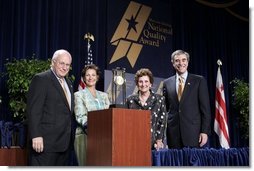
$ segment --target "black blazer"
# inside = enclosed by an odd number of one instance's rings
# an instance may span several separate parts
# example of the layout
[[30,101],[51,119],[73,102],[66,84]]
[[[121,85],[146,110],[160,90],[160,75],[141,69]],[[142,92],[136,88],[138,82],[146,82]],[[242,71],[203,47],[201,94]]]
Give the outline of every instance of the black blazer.
[[167,139],[169,147],[179,147],[179,144],[183,143],[183,146],[198,147],[199,145],[199,134],[202,133],[210,134],[211,114],[210,108],[209,95],[206,80],[202,76],[191,74],[189,73],[186,80],[184,90],[180,102],[178,100],[176,89],[176,75],[173,76],[165,80],[163,84],[163,93],[165,97],[167,110],[168,114],[167,127]]
[[50,69],[45,72],[37,74],[33,77],[27,96],[27,110],[29,138],[30,142],[32,138],[39,137],[43,137],[44,147],[44,152],[59,152],[67,150],[70,144],[71,138],[71,131],[73,115],[74,100],[73,89],[71,82],[66,78],[67,83],[71,94],[71,109],[70,109],[66,98],[63,90],[58,80],[52,71]]

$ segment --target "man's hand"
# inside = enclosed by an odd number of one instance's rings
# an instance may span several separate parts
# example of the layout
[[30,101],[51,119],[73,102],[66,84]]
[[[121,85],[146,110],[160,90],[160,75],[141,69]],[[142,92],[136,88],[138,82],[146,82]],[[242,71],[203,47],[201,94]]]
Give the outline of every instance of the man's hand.
[[43,152],[44,147],[43,142],[43,138],[41,137],[35,137],[37,138],[33,138],[32,141],[32,147],[35,151],[39,153],[42,152]]
[[199,139],[200,147],[204,146],[207,142],[208,140],[208,135],[204,133],[200,133]]

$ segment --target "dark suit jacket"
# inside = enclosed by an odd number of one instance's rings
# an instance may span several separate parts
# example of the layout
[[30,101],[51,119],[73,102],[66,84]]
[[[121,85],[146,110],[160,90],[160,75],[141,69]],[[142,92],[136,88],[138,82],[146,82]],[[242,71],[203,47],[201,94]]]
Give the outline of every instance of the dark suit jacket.
[[195,147],[199,147],[199,134],[202,133],[210,134],[210,130],[211,114],[210,108],[209,95],[206,80],[201,76],[188,73],[183,93],[179,103],[176,90],[176,76],[173,76],[165,80],[163,84],[163,93],[166,99],[166,105],[168,114],[167,127],[167,143],[170,148],[177,148],[181,147],[181,143],[184,146]]
[[27,114],[28,120],[29,142],[32,138],[39,137],[43,137],[44,147],[44,152],[60,152],[64,151],[68,149],[71,141],[71,131],[73,115],[74,98],[72,85],[70,81],[66,79],[69,89],[71,93],[71,109],[69,108],[68,103],[63,90],[58,80],[54,74],[51,70],[47,70],[46,72],[40,73],[34,76],[31,83],[28,93],[27,98]]

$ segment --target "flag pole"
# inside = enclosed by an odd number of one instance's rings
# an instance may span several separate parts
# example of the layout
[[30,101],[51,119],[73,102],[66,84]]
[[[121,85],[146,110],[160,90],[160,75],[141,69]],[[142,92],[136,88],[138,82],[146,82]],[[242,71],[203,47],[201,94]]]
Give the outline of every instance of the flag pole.
[[222,62],[219,58],[217,61],[218,69],[218,71],[221,72],[220,69],[221,65],[222,67]]
[[[85,66],[90,65],[88,64],[93,64],[93,60],[91,46],[90,41],[94,41],[94,36],[90,33],[89,32],[84,35],[84,40],[87,40],[87,53],[85,62]],[[85,84],[85,83],[82,77],[81,76],[80,82],[78,88],[78,90],[80,90],[84,89],[86,85]]]
[[87,54],[88,52],[87,56],[87,60],[85,61],[86,65],[93,64],[93,60],[90,53],[92,53],[90,51],[91,45],[90,41],[94,41],[95,40],[93,35],[89,32],[84,35],[84,40],[87,40]]
[[222,67],[222,62],[219,58],[217,61],[218,67],[216,83],[215,103],[215,113],[214,130],[219,137],[219,141],[222,148],[226,148],[226,149],[230,148],[230,141],[229,134],[227,117],[226,102],[225,98],[224,87],[221,73],[220,68],[221,65]]

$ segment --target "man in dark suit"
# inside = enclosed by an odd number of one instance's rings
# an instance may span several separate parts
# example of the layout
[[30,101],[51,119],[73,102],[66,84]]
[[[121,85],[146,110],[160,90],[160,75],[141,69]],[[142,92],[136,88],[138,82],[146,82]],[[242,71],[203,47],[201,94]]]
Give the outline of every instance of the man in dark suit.
[[62,49],[56,51],[53,56],[51,62],[51,68],[44,72],[35,75],[32,80],[27,96],[27,110],[30,151],[29,152],[29,165],[36,166],[63,166],[68,165],[69,160],[71,143],[72,143],[71,136],[74,99],[72,84],[66,77],[69,71],[72,60],[71,54],[67,51]]
[[202,147],[207,143],[210,132],[211,114],[210,108],[209,95],[206,80],[202,76],[191,74],[187,71],[189,60],[189,54],[182,50],[177,50],[171,54],[171,61],[176,71],[176,75],[164,80],[163,87],[163,93],[165,97],[166,101],[166,105],[168,114],[167,123],[167,143],[169,148],[197,147]]

